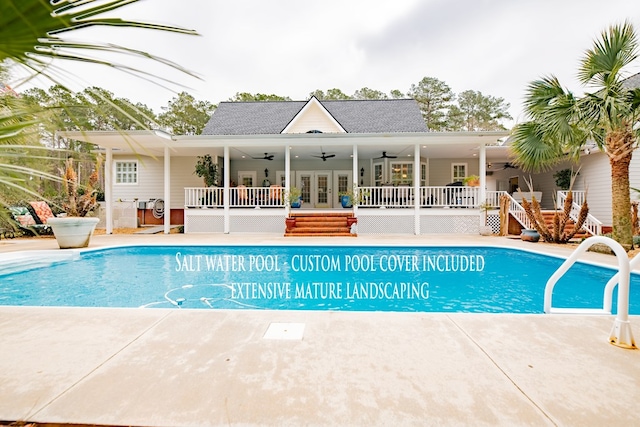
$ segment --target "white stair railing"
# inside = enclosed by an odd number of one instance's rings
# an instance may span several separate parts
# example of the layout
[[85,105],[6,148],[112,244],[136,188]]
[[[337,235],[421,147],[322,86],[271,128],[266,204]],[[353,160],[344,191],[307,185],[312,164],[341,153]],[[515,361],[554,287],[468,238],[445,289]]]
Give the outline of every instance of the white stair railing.
[[525,211],[521,204],[516,201],[512,196],[505,192],[502,193],[509,198],[509,207],[508,209],[510,214],[526,229],[530,229],[534,228]]
[[[575,222],[577,222],[581,208],[586,196],[585,191],[576,191],[572,192],[573,199],[572,208],[568,216]],[[602,222],[589,213],[582,227],[585,230],[592,235],[596,236],[602,234]],[[568,191],[558,191],[557,194],[557,204],[556,202],[557,209],[563,210]]]
[[[631,264],[623,247],[617,242],[610,238],[603,236],[594,236],[582,242],[554,273],[546,283],[544,297],[544,312],[548,314],[611,314],[611,302],[607,302],[607,295],[611,296],[616,283],[618,283],[618,294],[617,315],[609,339],[610,343],[623,348],[636,348],[629,320],[629,293]],[[613,250],[618,260],[618,273],[612,277],[605,286],[602,309],[574,308],[554,308],[552,305],[553,289],[562,276],[575,264],[579,256],[586,252],[591,246],[598,243],[606,245]],[[579,287],[579,282],[574,284]]]

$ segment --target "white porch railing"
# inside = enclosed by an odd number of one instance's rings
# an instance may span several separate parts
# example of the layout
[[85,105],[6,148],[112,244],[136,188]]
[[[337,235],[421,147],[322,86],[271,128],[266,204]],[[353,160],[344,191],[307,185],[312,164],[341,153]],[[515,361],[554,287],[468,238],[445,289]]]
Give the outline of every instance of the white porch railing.
[[[573,221],[577,221],[583,203],[586,197],[586,193],[583,191],[573,191],[572,193],[573,201],[571,210],[569,216]],[[589,213],[582,228],[589,232],[592,235],[602,235],[602,222]],[[557,208],[561,210],[564,209],[564,205],[568,191],[557,191]]]
[[185,208],[211,208],[220,206],[223,206],[223,188],[215,187],[192,187],[190,188],[184,188],[184,202]]
[[402,186],[397,187],[391,186],[384,186],[382,187],[359,187],[358,190],[361,196],[359,205],[362,207],[414,207],[414,187]]
[[479,204],[479,189],[475,187],[451,186],[436,186],[420,187],[419,192],[419,198],[416,200],[414,188],[407,186],[383,186],[381,187],[358,187],[361,194],[361,198],[360,207],[414,207],[417,201],[421,207],[450,208],[477,208]]
[[[235,187],[229,188],[230,207],[284,207],[283,191],[283,187],[271,186],[273,187]],[[195,188],[185,188],[185,208],[220,208],[224,206],[224,189],[216,187],[204,188]]]
[[511,195],[506,192],[496,192],[499,193],[498,200],[501,195],[505,195],[509,197],[509,213],[526,229],[530,229],[534,228],[533,225],[527,216],[525,211],[521,204],[516,201]]

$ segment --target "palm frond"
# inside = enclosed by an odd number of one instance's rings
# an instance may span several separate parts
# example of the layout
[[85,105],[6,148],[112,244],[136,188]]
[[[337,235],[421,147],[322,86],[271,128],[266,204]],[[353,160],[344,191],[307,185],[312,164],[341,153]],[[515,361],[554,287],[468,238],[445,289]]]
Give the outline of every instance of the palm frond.
[[50,72],[52,66],[51,61],[57,59],[85,62],[109,66],[148,79],[156,76],[140,69],[90,56],[88,52],[114,53],[146,58],[163,64],[192,76],[198,77],[180,65],[149,53],[109,43],[75,41],[62,36],[68,32],[82,28],[97,26],[111,26],[146,29],[196,35],[195,31],[178,27],[101,16],[139,0],[59,0],[49,2],[45,0],[5,0],[0,17],[0,61],[10,59],[34,73],[45,76],[56,82],[55,74]]
[[638,55],[637,50],[638,44],[634,29],[630,22],[627,21],[622,24],[612,26],[601,34],[601,38],[595,41],[593,48],[586,51],[578,72],[578,78],[581,83],[601,88],[607,88],[620,82],[623,77],[621,74],[623,68],[634,61]]
[[516,157],[515,163],[521,167],[524,171],[535,172],[546,171],[559,162],[564,154],[562,145],[557,140],[550,137],[545,131],[545,127],[539,123],[533,122],[526,122],[515,126],[512,132],[512,143],[511,147]]

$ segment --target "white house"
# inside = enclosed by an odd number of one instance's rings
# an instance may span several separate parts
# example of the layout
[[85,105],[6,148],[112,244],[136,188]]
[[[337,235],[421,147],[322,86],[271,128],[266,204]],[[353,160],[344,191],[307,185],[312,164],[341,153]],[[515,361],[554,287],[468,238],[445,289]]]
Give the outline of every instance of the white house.
[[[186,233],[208,232],[231,233],[283,232],[285,219],[291,209],[281,196],[294,186],[302,190],[303,210],[316,211],[344,210],[340,204],[339,193],[355,188],[361,195],[359,204],[351,208],[358,221],[358,234],[396,233],[413,234],[444,233],[477,233],[484,220],[480,207],[485,201],[496,207],[500,194],[514,193],[518,187],[526,190],[525,175],[511,163],[506,131],[482,132],[428,132],[416,102],[410,99],[378,100],[318,100],[313,97],[307,101],[257,102],[221,102],[200,136],[170,135],[161,131],[103,132],[64,132],[63,136],[95,144],[106,152],[106,231],[137,221],[144,225],[162,223],[167,234],[171,224],[184,224]],[[598,154],[585,155],[576,191],[588,187],[591,211],[610,221],[610,205],[593,201],[607,198],[606,179]],[[194,172],[197,156],[211,155],[221,169],[220,187],[206,188]],[[551,172],[533,177],[534,189],[542,192],[543,207],[552,209],[557,189]],[[460,186],[469,175],[480,176],[480,187]],[[489,224],[497,231],[499,218],[495,212],[489,218]],[[513,212],[514,217],[526,222],[522,213]],[[156,219],[153,213],[151,200],[156,200]],[[518,204],[512,200],[513,211],[518,211]],[[158,206],[165,206],[161,216]]]

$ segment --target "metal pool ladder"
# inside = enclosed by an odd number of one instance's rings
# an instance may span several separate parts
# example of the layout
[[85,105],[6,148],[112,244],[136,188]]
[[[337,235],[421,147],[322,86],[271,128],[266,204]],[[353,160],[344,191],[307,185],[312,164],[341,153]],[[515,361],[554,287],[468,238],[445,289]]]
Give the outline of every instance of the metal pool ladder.
[[[618,285],[618,294],[617,315],[609,339],[610,343],[620,347],[632,349],[636,348],[628,316],[629,306],[629,296],[630,274],[631,269],[640,265],[640,254],[630,261],[623,247],[613,239],[602,236],[594,236],[583,241],[547,281],[544,297],[544,312],[548,314],[611,314],[613,289]],[[553,290],[558,280],[562,277],[584,252],[593,245],[599,243],[604,244],[611,248],[618,260],[618,271],[607,283],[604,290],[602,309],[568,308],[552,308],[552,298]]]

